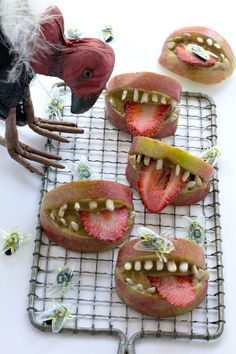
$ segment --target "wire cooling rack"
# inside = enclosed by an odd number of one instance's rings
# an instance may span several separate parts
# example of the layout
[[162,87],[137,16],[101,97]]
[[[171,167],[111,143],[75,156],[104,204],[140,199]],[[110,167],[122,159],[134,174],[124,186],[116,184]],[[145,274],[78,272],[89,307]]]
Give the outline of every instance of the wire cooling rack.
[[[95,334],[100,333],[118,336],[119,342],[118,353],[135,353],[135,344],[137,339],[148,336],[158,337],[163,336],[170,337],[209,340],[218,338],[222,334],[224,323],[224,298],[222,264],[221,234],[217,167],[208,197],[194,205],[182,207],[167,206],[160,214],[151,213],[145,210],[137,193],[134,191],[134,205],[136,212],[135,226],[131,238],[136,237],[136,226],[145,225],[160,233],[172,231],[176,237],[185,237],[187,233],[184,220],[185,215],[193,217],[204,215],[206,222],[205,250],[206,264],[210,274],[208,291],[204,302],[197,308],[188,314],[176,317],[155,319],[141,315],[124,304],[119,298],[115,290],[114,271],[118,249],[100,253],[77,253],[62,248],[49,240],[38,224],[33,257],[32,274],[30,282],[29,302],[28,310],[31,323],[36,327],[44,331],[51,331],[51,327],[48,323],[40,324],[37,317],[44,311],[53,307],[53,297],[49,291],[55,279],[55,270],[69,263],[74,268],[73,286],[65,295],[57,300],[70,306],[71,311],[75,318],[67,322],[62,332],[87,333]],[[86,155],[93,170],[99,178],[115,181],[128,185],[125,175],[125,170],[131,139],[129,135],[116,129],[109,121],[104,118],[104,94],[100,97],[94,107],[83,115],[75,116],[70,114],[70,94],[66,87],[61,94],[65,102],[64,118],[77,123],[79,127],[84,128],[84,134],[75,136],[69,135],[71,141],[67,144],[47,141],[46,149],[52,152],[61,155],[65,164],[78,161],[82,155]],[[163,139],[163,141],[177,146],[199,156],[207,148],[216,144],[217,137],[216,130],[217,126],[215,104],[211,98],[201,93],[183,92],[179,106],[181,111],[178,128],[174,137]],[[45,175],[42,180],[41,198],[44,193],[61,184],[72,181],[73,177],[69,170],[59,170],[50,167],[45,169]]]

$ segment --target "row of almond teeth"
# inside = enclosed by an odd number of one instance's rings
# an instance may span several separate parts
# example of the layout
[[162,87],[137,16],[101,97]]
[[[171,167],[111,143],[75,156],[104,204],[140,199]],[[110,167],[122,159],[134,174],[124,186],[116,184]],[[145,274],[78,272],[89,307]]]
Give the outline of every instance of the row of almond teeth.
[[[131,262],[126,262],[124,265],[124,270],[125,270],[129,271],[133,269],[136,271],[140,271],[143,269],[147,271],[155,270],[159,271],[163,271],[164,269],[171,273],[176,273],[174,272],[178,271],[181,273],[187,273],[189,270],[189,265],[187,262],[183,261],[179,264],[179,266],[176,265],[175,261],[167,261],[165,264],[163,261],[159,260],[156,261],[148,260],[143,263],[139,260],[138,260],[133,263]],[[202,269],[197,269],[196,265],[193,265],[191,270],[195,277],[200,280],[204,275],[205,273],[206,272]]]
[[156,292],[156,288],[154,287],[149,287],[151,288],[144,289],[143,285],[139,283],[135,284],[132,279],[128,278],[125,279],[125,280],[128,285],[132,287],[141,292],[146,292],[150,294],[154,294]]
[[[55,220],[58,215],[59,218],[63,218],[68,207],[68,204],[64,203],[59,209],[57,215],[56,215],[55,211],[52,211],[50,215],[53,220]],[[110,199],[107,199],[106,202],[106,208],[107,210],[112,212],[115,208],[114,201]],[[98,205],[98,203],[97,202],[92,200],[88,203],[90,211],[91,210],[97,209]],[[74,210],[79,211],[81,207],[79,202],[75,202],[74,206]]]
[[[74,221],[70,221],[69,224],[65,218],[64,218],[66,210],[67,210],[68,206],[68,204],[64,204],[59,208],[58,212],[54,209],[51,211],[50,216],[53,221],[58,220],[65,226],[70,228],[75,231],[79,231],[79,225]],[[106,208],[107,210],[112,212],[115,208],[113,200],[107,198],[106,203]],[[90,201],[89,204],[89,209],[92,210],[97,209],[98,205],[96,201]],[[129,221],[133,222],[135,218],[135,211],[131,211]],[[78,211],[80,210],[80,206],[79,202],[75,202],[74,207],[75,210]]]
[[[140,90],[136,88],[134,89],[124,89],[122,92],[121,96],[121,100],[123,101],[129,97],[126,96],[132,97],[132,101],[134,102],[145,103],[151,103],[158,104],[156,103],[163,104],[171,104],[172,102],[172,106],[176,105],[176,101],[164,95],[156,93],[147,92],[139,91]],[[114,106],[115,102],[113,98],[111,96],[109,99],[110,103]]]
[[[186,40],[188,41],[195,42],[199,44],[206,44],[210,47],[213,47],[217,49],[220,49],[221,47],[220,43],[217,42],[212,40],[213,39],[209,38],[204,39],[203,37],[199,36],[195,39],[195,37],[192,37],[191,34],[187,33],[186,33],[182,35],[184,36],[177,36],[169,41],[167,45],[170,50],[174,49],[176,47],[177,43],[183,40],[186,41]],[[227,59],[223,53],[220,53],[222,60],[226,60],[227,62]],[[213,55],[217,57],[219,56],[215,55]]]
[[[143,162],[143,164],[148,167],[151,161],[151,157],[145,155],[139,154],[137,155],[133,155],[133,158],[137,161],[135,162],[139,163]],[[195,174],[194,180],[189,181],[186,185],[187,190],[188,189],[191,189],[196,186],[200,187],[202,185],[202,181],[200,177],[196,175]],[[162,159],[157,159],[156,162],[156,168],[157,170],[161,170],[163,167],[164,160]],[[189,173],[191,172],[186,170],[183,175],[182,177],[182,181],[185,182],[186,182],[188,178],[189,178],[191,173]],[[181,168],[182,167],[178,164],[176,164],[175,168],[175,172],[176,176],[179,176]]]

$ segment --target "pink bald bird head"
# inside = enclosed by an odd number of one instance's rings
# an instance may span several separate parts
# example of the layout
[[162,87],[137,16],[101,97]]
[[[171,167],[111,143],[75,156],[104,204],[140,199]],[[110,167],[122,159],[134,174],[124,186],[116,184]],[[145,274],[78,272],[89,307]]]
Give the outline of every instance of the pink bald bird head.
[[52,7],[48,9],[48,13],[52,14],[51,20],[42,24],[41,29],[41,33],[50,45],[47,53],[36,53],[35,58],[32,63],[32,68],[37,73],[52,76],[56,76],[62,79],[70,87],[72,94],[71,113],[83,113],[93,106],[99,96],[104,88],[112,72],[114,65],[115,57],[113,49],[105,42],[98,39],[91,38],[73,39],[67,39],[64,35],[64,23],[62,15],[60,11],[57,7]]

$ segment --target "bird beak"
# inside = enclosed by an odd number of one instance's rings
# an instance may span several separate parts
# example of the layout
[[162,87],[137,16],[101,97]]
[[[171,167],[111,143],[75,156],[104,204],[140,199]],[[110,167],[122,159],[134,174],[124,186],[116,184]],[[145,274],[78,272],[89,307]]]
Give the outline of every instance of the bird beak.
[[97,100],[99,96],[98,95],[90,97],[86,99],[81,98],[77,96],[73,96],[72,94],[71,111],[71,113],[76,114],[84,113],[85,112],[91,108]]

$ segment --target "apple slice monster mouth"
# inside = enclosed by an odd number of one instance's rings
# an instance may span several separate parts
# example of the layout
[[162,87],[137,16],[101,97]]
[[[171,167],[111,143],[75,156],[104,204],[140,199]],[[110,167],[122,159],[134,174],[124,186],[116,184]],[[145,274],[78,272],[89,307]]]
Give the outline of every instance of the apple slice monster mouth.
[[135,137],[133,141],[129,152],[128,165],[126,171],[126,177],[133,188],[137,189],[144,205],[150,212],[159,212],[165,208],[168,204],[179,205],[186,205],[195,203],[203,198],[208,194],[210,186],[209,182],[214,172],[214,168],[203,160],[180,149],[163,143],[150,138],[142,137]]
[[[167,316],[185,313],[196,307],[202,300],[205,296],[209,274],[205,267],[204,257],[202,248],[193,241],[181,239],[173,239],[158,235],[154,233],[150,229],[141,228],[150,234],[145,237],[135,239],[137,240],[128,241],[121,249],[119,253],[115,272],[118,295],[129,305],[141,313],[153,316]],[[163,252],[159,252],[160,248]]]
[[225,39],[218,33],[208,28],[202,27],[185,27],[174,32],[167,38],[163,46],[162,52],[159,60],[160,64],[164,66],[168,69],[180,75],[188,78],[192,80],[208,84],[217,83],[225,79],[232,74],[235,68],[235,59],[233,51]]
[[106,101],[106,115],[111,122],[117,127],[130,133],[135,136],[139,135],[144,136],[161,137],[173,135],[176,129],[179,110],[176,103],[180,100],[181,86],[177,81],[171,78],[153,73],[141,72],[139,73],[131,73],[115,76],[109,83],[107,89],[105,103]]
[[80,181],[68,183],[55,188],[51,191],[45,194],[42,201],[40,216],[41,224],[48,237],[63,247],[78,251],[92,252],[108,250],[115,247],[124,241],[129,235],[133,226],[135,215],[132,202],[132,191],[130,188],[115,182],[107,181]]

